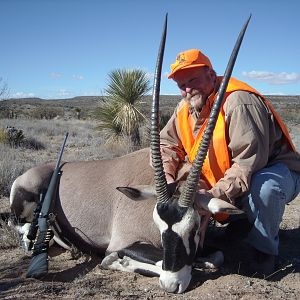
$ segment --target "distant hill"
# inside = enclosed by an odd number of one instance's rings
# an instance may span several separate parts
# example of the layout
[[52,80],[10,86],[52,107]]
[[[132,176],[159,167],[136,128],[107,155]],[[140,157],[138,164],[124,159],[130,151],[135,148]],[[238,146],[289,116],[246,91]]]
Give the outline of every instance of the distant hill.
[[[93,118],[93,113],[103,97],[99,96],[82,96],[73,98],[63,99],[48,100],[37,98],[25,98],[4,100],[0,102],[0,118],[16,117],[19,118],[52,118],[56,117],[65,118],[76,118],[80,112],[80,118]],[[278,112],[282,115],[284,119],[292,119],[300,123],[300,116],[298,116],[300,111],[300,96],[266,96]],[[172,113],[180,99],[180,96],[162,95],[160,98],[160,109],[164,114],[168,114]],[[141,102],[141,110],[145,115],[149,115],[151,107],[152,96],[145,96]]]
[[87,118],[91,117],[93,111],[98,105],[99,101],[101,101],[101,96],[85,96],[83,97],[77,97],[66,99],[62,99],[48,100],[37,98],[22,98],[5,100],[0,102],[0,117],[8,117],[11,115],[15,117],[22,118],[52,118],[57,116],[62,117],[71,118],[77,116],[77,112],[80,111],[82,117]]

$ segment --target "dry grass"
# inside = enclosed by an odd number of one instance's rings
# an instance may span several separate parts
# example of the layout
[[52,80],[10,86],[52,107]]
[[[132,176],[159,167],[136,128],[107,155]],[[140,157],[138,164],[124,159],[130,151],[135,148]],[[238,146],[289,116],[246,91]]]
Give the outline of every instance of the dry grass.
[[20,240],[19,236],[15,230],[10,226],[8,224],[9,219],[11,218],[11,214],[9,212],[9,202],[8,198],[4,197],[1,197],[0,200],[0,248],[1,250],[5,249],[9,249],[18,247],[20,244]]
[[18,234],[13,228],[8,225],[7,221],[3,220],[0,220],[0,249],[8,249],[18,247],[20,244],[20,239]]
[[91,160],[116,157],[136,150],[131,144],[129,140],[123,140],[118,143],[107,144],[103,137],[101,137],[99,132],[95,129],[97,125],[95,121],[69,120],[38,120],[16,119],[0,119],[0,128],[4,128],[7,126],[12,126],[23,130],[25,138],[20,147],[14,148],[5,143],[0,143],[0,196],[8,196],[11,185],[16,177],[23,173],[26,170],[33,166],[51,161],[56,161],[62,143],[66,132],[70,132],[63,157],[63,161]]
[[1,155],[0,164],[0,196],[8,196],[9,194],[10,188],[15,178],[25,171],[28,168],[32,165],[29,160],[23,160],[22,153],[16,149],[12,148],[6,144],[0,144],[0,157]]
[[8,142],[8,136],[7,134],[3,128],[0,128],[0,143],[4,143],[3,144]]

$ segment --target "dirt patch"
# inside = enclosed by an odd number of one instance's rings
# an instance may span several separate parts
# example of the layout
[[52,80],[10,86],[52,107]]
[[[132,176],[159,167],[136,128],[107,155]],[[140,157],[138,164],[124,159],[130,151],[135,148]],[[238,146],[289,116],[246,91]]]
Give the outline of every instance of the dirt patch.
[[[0,299],[33,299],[37,297],[41,299],[154,299],[299,299],[300,289],[300,197],[298,196],[286,209],[280,231],[280,248],[279,265],[275,273],[265,279],[258,279],[243,273],[247,268],[247,257],[249,250],[247,246],[241,242],[228,242],[222,232],[222,228],[210,230],[209,240],[214,240],[215,244],[225,252],[225,264],[218,270],[213,271],[205,270],[194,270],[192,281],[188,290],[182,295],[169,294],[161,290],[158,283],[158,278],[151,278],[136,274],[105,270],[100,267],[101,257],[82,256],[78,259],[72,259],[70,252],[64,252],[58,247],[52,247],[49,263],[49,274],[41,280],[25,278],[31,255],[24,253],[20,248],[0,249]],[[6,211],[2,202],[1,212]]]

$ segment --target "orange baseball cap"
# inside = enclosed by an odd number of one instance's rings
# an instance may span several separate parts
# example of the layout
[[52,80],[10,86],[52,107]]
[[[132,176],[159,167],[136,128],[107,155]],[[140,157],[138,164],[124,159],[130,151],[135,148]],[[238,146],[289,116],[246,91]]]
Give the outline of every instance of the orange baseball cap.
[[197,67],[207,66],[211,68],[212,70],[212,66],[210,61],[208,57],[206,56],[200,51],[196,49],[191,49],[182,52],[177,55],[175,63],[171,64],[171,72],[168,77],[169,79],[174,77],[175,73],[179,71],[179,70]]

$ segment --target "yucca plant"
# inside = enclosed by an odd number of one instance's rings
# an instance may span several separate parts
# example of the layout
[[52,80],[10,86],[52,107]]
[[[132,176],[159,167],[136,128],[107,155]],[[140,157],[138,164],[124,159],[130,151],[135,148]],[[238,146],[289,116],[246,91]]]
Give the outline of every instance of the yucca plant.
[[121,126],[117,121],[116,123],[116,117],[118,110],[117,103],[114,103],[114,101],[109,101],[106,99],[102,99],[100,105],[96,108],[95,112],[95,116],[99,121],[97,128],[98,129],[103,133],[105,138],[107,142],[114,141],[118,140],[119,138],[123,137],[123,134]]
[[97,118],[100,120],[100,124],[99,128],[104,131],[107,137],[110,135],[109,139],[122,136],[129,136],[134,146],[139,146],[141,142],[140,139],[139,129],[145,120],[145,117],[140,110],[140,101],[150,90],[150,83],[148,78],[146,72],[138,69],[129,70],[123,69],[115,69],[108,74],[109,80],[108,86],[105,90],[106,98],[101,104],[96,113]]

